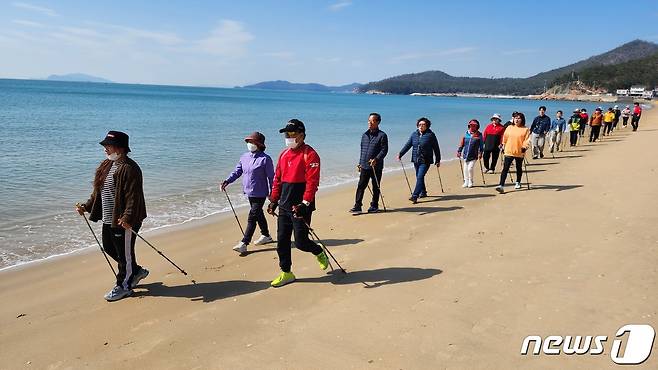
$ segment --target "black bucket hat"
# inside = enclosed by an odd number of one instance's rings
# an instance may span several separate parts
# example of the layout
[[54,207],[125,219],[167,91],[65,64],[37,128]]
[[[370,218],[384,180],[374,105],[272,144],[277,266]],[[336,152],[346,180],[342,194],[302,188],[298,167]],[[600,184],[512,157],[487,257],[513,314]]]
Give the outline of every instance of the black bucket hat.
[[114,146],[126,148],[127,152],[131,151],[129,147],[129,136],[125,133],[118,131],[109,131],[106,136],[99,144],[102,145],[114,145]]

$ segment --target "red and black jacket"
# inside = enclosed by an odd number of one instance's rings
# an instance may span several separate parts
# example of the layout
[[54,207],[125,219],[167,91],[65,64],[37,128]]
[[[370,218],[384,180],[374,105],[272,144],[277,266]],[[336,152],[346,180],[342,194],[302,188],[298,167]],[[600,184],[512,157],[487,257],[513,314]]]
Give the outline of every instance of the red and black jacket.
[[300,204],[303,201],[309,202],[311,211],[315,209],[315,195],[318,189],[320,178],[320,158],[316,151],[310,146],[306,144],[303,144],[298,147],[293,149],[285,149],[280,155],[276,166],[274,179],[270,196],[271,202],[278,202],[280,207],[285,210],[291,210],[292,206]]

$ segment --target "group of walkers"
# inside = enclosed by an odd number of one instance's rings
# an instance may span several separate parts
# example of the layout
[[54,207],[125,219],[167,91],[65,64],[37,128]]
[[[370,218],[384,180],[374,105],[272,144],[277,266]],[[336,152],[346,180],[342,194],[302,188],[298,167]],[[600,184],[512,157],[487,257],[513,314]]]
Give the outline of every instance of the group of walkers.
[[[261,235],[253,244],[258,245],[274,242],[263,209],[268,198],[267,213],[277,217],[277,251],[281,273],[270,284],[275,288],[294,282],[296,278],[291,269],[292,265],[291,250],[293,233],[296,249],[313,254],[320,268],[325,271],[330,265],[328,256],[323,247],[310,239],[312,214],[315,210],[315,198],[320,180],[320,157],[312,147],[305,143],[306,131],[304,123],[297,119],[292,119],[278,132],[283,134],[286,148],[279,154],[276,165],[266,152],[265,136],[257,131],[245,137],[246,151],[240,158],[235,168],[220,184],[221,191],[241,177],[243,191],[251,204],[243,237],[233,249],[238,253],[245,254],[258,226]],[[586,109],[576,109],[568,121],[564,119],[562,111],[557,111],[553,120],[546,115],[546,107],[541,106],[530,127],[526,128],[526,119],[523,113],[513,112],[510,120],[503,125],[501,114],[493,114],[487,127],[481,133],[479,120],[471,119],[457,146],[457,157],[462,165],[464,188],[472,188],[475,164],[484,159],[482,174],[493,174],[502,151],[500,180],[496,190],[502,194],[513,161],[516,169],[515,189],[520,189],[526,152],[531,147],[533,160],[544,158],[544,146],[548,138],[550,154],[562,150],[562,133],[570,132],[570,146],[577,146],[579,137],[584,137],[586,125],[591,128],[590,141],[597,141],[601,127],[604,124],[603,135],[608,135],[614,131],[621,117],[625,128],[630,116],[633,131],[637,130],[642,110],[636,102],[633,110],[628,106],[620,111],[617,106],[608,109],[605,115],[599,107],[589,118]],[[81,216],[88,212],[90,221],[102,221],[102,251],[116,261],[118,266],[115,285],[105,296],[106,301],[115,301],[130,296],[141,280],[148,276],[149,271],[136,263],[135,254],[135,239],[146,215],[141,169],[129,156],[129,135],[118,131],[110,131],[100,143],[104,148],[106,158],[96,170],[91,196],[86,202],[76,204],[76,209]],[[377,112],[368,115],[368,129],[362,134],[357,169],[359,175],[354,204],[349,213],[361,215],[365,190],[371,186],[372,198],[366,213],[378,213],[380,209],[382,174],[389,147],[387,134],[379,128],[382,118]],[[428,195],[424,177],[434,164],[440,176],[441,152],[437,136],[430,128],[432,124],[428,118],[422,117],[416,121],[416,127],[396,156],[401,165],[403,156],[411,150],[411,161],[414,166],[416,181],[413,191],[408,181],[411,202],[415,204]]]

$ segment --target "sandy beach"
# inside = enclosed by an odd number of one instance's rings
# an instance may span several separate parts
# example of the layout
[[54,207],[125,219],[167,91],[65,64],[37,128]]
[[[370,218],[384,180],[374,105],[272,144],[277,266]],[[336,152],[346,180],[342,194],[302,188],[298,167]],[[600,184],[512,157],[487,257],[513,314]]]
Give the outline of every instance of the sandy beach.
[[[319,192],[313,227],[349,274],[322,272],[311,255],[293,250],[293,270],[299,281],[276,290],[268,285],[279,272],[275,244],[252,248],[252,252],[242,258],[230,249],[241,237],[234,219],[228,215],[211,222],[200,222],[145,236],[191,275],[183,276],[145,244],[137,241],[137,259],[152,272],[130,298],[109,304],[102,297],[114,283],[102,255],[95,250],[0,272],[0,369],[394,369],[601,369],[618,367],[609,356],[616,330],[627,324],[648,324],[658,329],[658,240],[655,185],[658,180],[658,157],[649,154],[658,139],[658,109],[645,110],[638,133],[623,128],[598,143],[583,143],[579,147],[529,163],[531,190],[506,188],[507,193],[499,196],[494,189],[500,174],[486,175],[486,187],[476,166],[476,188],[462,189],[458,162],[446,163],[440,167],[445,193],[441,194],[436,169],[427,174],[429,197],[412,206],[402,173],[386,174],[381,185],[389,212],[372,215],[352,216],[346,212],[353,204],[355,184]],[[527,335],[607,335],[603,355],[520,355],[521,344]],[[654,343],[652,356],[636,369],[658,369],[658,343]],[[444,154],[454,151],[451,144],[443,143]],[[319,153],[327,161],[332,153]],[[393,161],[395,147],[387,158]],[[245,208],[239,214],[245,220]]]

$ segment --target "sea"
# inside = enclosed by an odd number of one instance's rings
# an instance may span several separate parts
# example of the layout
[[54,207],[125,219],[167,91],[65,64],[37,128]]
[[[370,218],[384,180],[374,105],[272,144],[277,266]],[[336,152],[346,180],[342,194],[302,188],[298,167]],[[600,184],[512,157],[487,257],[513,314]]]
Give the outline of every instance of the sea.
[[[218,185],[233,169],[241,153],[246,151],[244,137],[254,131],[261,131],[266,137],[267,152],[276,161],[285,141],[278,131],[289,119],[296,118],[306,123],[307,141],[321,156],[321,189],[355,181],[361,134],[367,130],[367,118],[372,111],[382,114],[381,129],[388,134],[390,150],[385,162],[385,171],[397,171],[401,165],[393,158],[416,128],[416,119],[425,116],[432,121],[431,128],[438,136],[444,161],[454,159],[458,142],[470,119],[478,119],[484,129],[493,113],[500,113],[506,122],[513,111],[525,112],[529,126],[540,105],[545,105],[551,117],[560,108],[567,118],[574,108],[586,107],[591,112],[596,106],[591,103],[510,99],[384,95],[256,90],[236,88],[220,88],[0,79],[0,269],[97,246],[85,222],[74,210],[74,203],[86,201],[91,193],[94,171],[105,156],[100,142],[109,130],[125,131],[130,137],[131,156],[142,168],[148,216],[142,227],[143,231],[160,229],[230,211],[225,194],[219,191]],[[238,181],[227,188],[234,206],[242,206],[247,203]],[[386,184],[384,179],[383,188],[407,184]],[[93,226],[99,236],[100,223]],[[346,211],[353,204],[344,204]],[[408,163],[410,154],[403,159]]]

